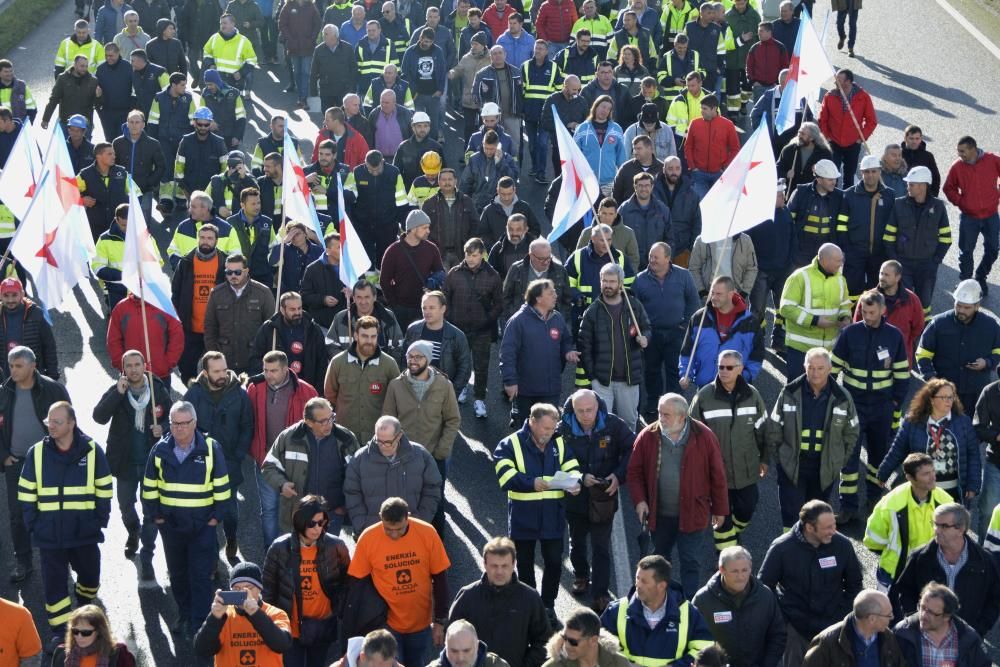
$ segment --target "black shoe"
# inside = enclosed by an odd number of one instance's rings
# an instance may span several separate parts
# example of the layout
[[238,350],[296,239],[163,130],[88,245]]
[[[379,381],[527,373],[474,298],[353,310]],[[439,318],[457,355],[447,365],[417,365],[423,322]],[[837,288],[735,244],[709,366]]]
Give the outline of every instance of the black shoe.
[[234,566],[241,561],[237,553],[238,551],[238,543],[235,537],[232,539],[227,541],[225,551],[226,558],[230,565]]
[[839,50],[843,48],[846,40],[844,37],[840,37],[838,41],[837,49]]
[[170,628],[171,633],[179,637],[187,637],[190,633],[189,624],[185,617],[179,617]]
[[976,277],[976,279],[980,286],[982,291],[982,297],[985,298],[988,296],[989,288],[987,280],[985,277],[981,278]]
[[125,557],[129,559],[134,557],[138,550],[140,537],[140,530],[136,528],[134,529],[129,529],[127,539],[125,545]]
[[546,615],[550,625],[551,629],[556,632],[562,629],[563,625],[556,614],[554,608],[546,608]]
[[850,48],[849,47],[848,52],[849,57],[853,58],[855,57],[855,53],[853,49],[854,48]]
[[33,570],[31,563],[25,563],[20,561],[16,561],[15,566],[10,575],[10,579],[11,583],[20,583],[29,577]]
[[854,519],[856,515],[855,511],[847,510],[843,510],[835,515],[836,526],[840,526],[845,525],[851,523]]

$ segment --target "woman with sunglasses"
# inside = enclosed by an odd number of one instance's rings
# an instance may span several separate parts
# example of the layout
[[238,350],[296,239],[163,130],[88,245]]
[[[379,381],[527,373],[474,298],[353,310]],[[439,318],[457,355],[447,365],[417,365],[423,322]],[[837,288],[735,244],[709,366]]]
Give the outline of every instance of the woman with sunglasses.
[[955,385],[950,381],[940,378],[932,378],[917,392],[888,452],[878,468],[877,477],[883,484],[911,452],[927,453],[934,462],[937,487],[947,491],[958,503],[967,502],[976,496],[981,488],[982,474],[978,440],[971,418],[966,415]]
[[328,652],[337,635],[337,619],[333,612],[338,606],[339,596],[343,595],[351,556],[344,542],[325,531],[330,519],[326,499],[317,495],[306,495],[299,502],[292,516],[293,532],[279,537],[268,549],[263,572],[264,600],[286,611],[291,619],[293,642],[292,648],[284,654],[284,667],[324,667],[329,664]]
[[135,659],[124,643],[116,642],[110,630],[108,619],[100,607],[91,604],[80,607],[71,613],[68,621],[65,642],[55,650],[51,663],[52,667],[135,667]]

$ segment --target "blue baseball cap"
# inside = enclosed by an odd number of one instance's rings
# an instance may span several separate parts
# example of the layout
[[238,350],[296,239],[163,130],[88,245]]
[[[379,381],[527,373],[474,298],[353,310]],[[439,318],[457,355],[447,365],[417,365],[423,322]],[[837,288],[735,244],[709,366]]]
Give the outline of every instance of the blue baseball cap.
[[86,130],[88,127],[88,121],[83,115],[79,114],[75,114],[68,119],[67,124],[69,127],[73,127]]

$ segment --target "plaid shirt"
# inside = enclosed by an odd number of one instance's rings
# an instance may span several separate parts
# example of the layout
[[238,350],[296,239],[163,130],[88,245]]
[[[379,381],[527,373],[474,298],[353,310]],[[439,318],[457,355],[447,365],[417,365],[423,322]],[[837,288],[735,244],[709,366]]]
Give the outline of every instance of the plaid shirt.
[[953,667],[958,664],[959,655],[957,629],[952,623],[948,633],[940,645],[936,645],[925,633],[921,631],[921,645],[922,667]]

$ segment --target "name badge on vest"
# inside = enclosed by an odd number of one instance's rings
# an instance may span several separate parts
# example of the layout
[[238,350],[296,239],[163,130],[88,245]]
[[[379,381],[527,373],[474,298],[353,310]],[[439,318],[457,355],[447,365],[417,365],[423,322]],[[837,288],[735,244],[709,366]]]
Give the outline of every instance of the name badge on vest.
[[833,568],[837,566],[837,561],[835,556],[828,556],[830,557],[819,558],[819,564],[822,569],[828,569]]
[[876,353],[878,360],[882,362],[885,369],[890,368],[891,360],[889,351],[884,347],[879,346]]
[[732,621],[732,611],[721,611],[719,612],[713,612],[713,619],[716,624],[727,623]]

